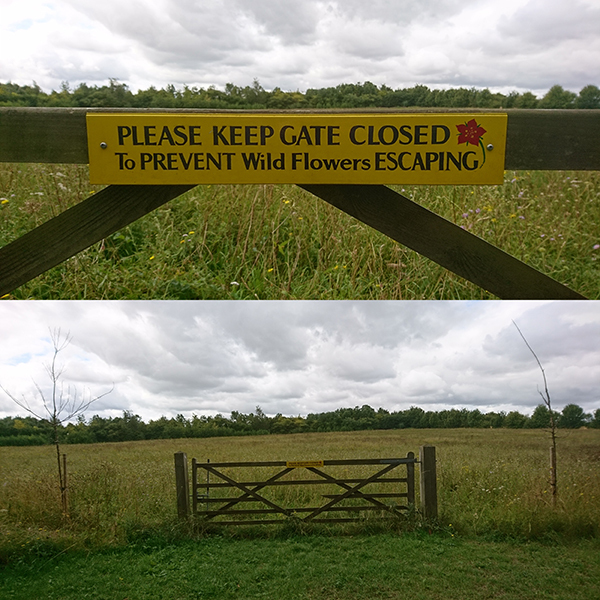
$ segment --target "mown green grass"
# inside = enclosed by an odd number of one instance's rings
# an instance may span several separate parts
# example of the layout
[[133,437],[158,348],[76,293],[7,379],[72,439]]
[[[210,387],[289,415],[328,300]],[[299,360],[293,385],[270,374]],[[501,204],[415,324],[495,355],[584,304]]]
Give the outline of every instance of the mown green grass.
[[[11,293],[10,298],[56,299],[485,299],[493,296],[373,230],[296,186],[248,185],[199,186]],[[597,224],[600,220],[600,175],[596,172],[506,172],[503,186],[419,186],[396,189],[428,208],[590,298],[600,299],[599,236]],[[0,247],[98,190],[89,184],[86,166],[0,164]]]
[[399,536],[388,534],[346,537],[302,536],[268,539],[235,539],[216,537],[175,544],[158,543],[154,540],[141,541],[129,547],[94,553],[81,552],[13,566],[2,573],[0,595],[3,599],[26,600],[33,598],[76,600],[87,598],[102,600],[134,600],[218,598],[317,599],[409,599],[413,600],[501,598],[507,600],[551,599],[560,600],[587,600],[598,597],[600,589],[600,546],[596,540],[561,546],[536,543],[521,544],[464,540],[424,533]]

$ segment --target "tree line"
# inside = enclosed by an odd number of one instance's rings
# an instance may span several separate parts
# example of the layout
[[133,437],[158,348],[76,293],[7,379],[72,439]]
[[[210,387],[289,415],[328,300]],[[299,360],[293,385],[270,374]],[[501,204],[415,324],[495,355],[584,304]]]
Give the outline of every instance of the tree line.
[[[95,415],[88,420],[82,417],[75,422],[61,425],[59,432],[61,443],[93,443],[182,438],[201,438],[223,436],[259,435],[322,432],[401,429],[406,428],[509,428],[513,429],[534,428],[542,429],[550,427],[550,412],[544,404],[540,404],[529,417],[516,411],[483,413],[477,409],[454,409],[438,411],[426,411],[418,407],[393,412],[380,408],[376,410],[367,405],[351,408],[342,408],[329,412],[293,417],[281,415],[267,416],[260,407],[248,415],[233,410],[228,418],[220,414],[213,416],[193,416],[189,419],[180,414],[173,418],[161,417],[146,423],[137,415],[125,410],[120,417],[102,417]],[[53,429],[50,421],[28,417],[6,417],[0,420],[0,446],[43,445],[53,443]],[[577,404],[568,404],[559,412],[554,412],[554,418],[559,428],[572,429],[583,427],[600,428],[600,409],[595,410],[594,414],[588,414]]]
[[531,92],[492,93],[489,89],[459,88],[436,90],[423,85],[416,85],[409,88],[393,89],[385,85],[378,86],[370,82],[351,84],[342,84],[332,87],[291,92],[281,90],[278,86],[270,91],[265,90],[256,79],[251,86],[243,87],[228,83],[222,91],[212,86],[207,88],[183,86],[180,90],[171,84],[159,90],[153,87],[133,93],[126,84],[111,79],[106,86],[90,86],[84,83],[72,89],[66,81],[58,91],[45,92],[36,84],[22,86],[14,83],[0,83],[0,106],[45,107],[113,107],[136,108],[198,108],[221,109],[287,109],[428,107],[455,108],[493,108],[600,109],[600,89],[595,85],[586,85],[577,93],[566,90],[561,85],[554,85],[540,99]]

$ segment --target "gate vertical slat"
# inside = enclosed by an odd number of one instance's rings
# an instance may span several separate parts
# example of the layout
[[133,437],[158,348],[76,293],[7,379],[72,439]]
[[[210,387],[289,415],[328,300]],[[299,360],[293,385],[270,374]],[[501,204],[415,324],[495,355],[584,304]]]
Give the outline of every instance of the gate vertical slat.
[[197,461],[194,457],[192,460],[192,494],[193,514],[195,515],[197,512],[198,497],[197,492],[197,466],[196,468]]
[[[415,471],[414,466],[414,462],[409,462],[406,464],[407,470],[407,502],[409,509],[413,510],[415,502],[415,490],[414,473]],[[407,458],[414,459],[414,453],[410,451],[407,455]]]

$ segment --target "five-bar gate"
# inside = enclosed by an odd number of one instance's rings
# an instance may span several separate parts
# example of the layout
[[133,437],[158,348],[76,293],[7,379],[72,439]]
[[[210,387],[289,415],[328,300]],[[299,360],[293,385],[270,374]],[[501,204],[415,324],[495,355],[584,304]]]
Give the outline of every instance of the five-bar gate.
[[192,460],[191,507],[185,503],[189,500],[187,477],[187,458],[182,452],[175,455],[179,513],[183,518],[191,513],[202,522],[224,525],[280,524],[291,518],[312,523],[333,523],[361,521],[368,515],[378,517],[399,517],[415,511],[415,464],[421,465],[421,506],[427,517],[435,517],[437,513],[435,478],[435,447],[422,447],[420,460],[411,452],[400,458],[328,460],[316,461],[213,462]]

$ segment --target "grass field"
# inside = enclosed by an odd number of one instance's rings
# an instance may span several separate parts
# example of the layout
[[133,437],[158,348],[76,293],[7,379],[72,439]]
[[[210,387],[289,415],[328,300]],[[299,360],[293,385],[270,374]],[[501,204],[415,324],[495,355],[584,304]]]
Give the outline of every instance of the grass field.
[[[205,186],[200,186],[14,291],[10,298],[55,299],[486,299],[491,295],[371,229],[295,186],[250,185],[246,186]],[[600,299],[600,237],[597,224],[600,220],[600,174],[596,172],[506,172],[503,186],[414,187],[403,190],[408,197],[592,299]],[[93,193],[85,166],[0,164],[0,247]]]
[[[0,598],[7,598],[186,598],[497,598],[512,599],[539,598],[590,599],[600,595],[600,430],[561,431],[558,443],[559,502],[554,509],[548,494],[548,433],[540,430],[408,430],[307,434],[116,443],[66,446],[69,460],[71,516],[67,522],[61,516],[52,447],[0,447],[0,566],[3,570]],[[382,530],[373,525],[304,531],[284,526],[197,534],[176,520],[173,454],[180,450],[200,460],[223,461],[260,460],[308,460],[403,456],[425,444],[436,445],[438,464],[439,523],[413,522]]]
[[[0,567],[3,571],[0,598],[99,598],[103,599],[188,598],[497,598],[514,599],[539,598],[590,599],[600,594],[600,430],[561,431],[558,443],[559,503],[554,509],[548,495],[548,433],[538,430],[441,430],[437,429],[257,436],[68,446],[71,516],[67,522],[61,516],[52,447],[0,447]],[[173,454],[180,450],[200,460],[306,460],[403,456],[427,443],[437,446],[440,522],[404,524],[382,530],[373,525],[303,531],[285,526],[198,534],[176,522]]]

